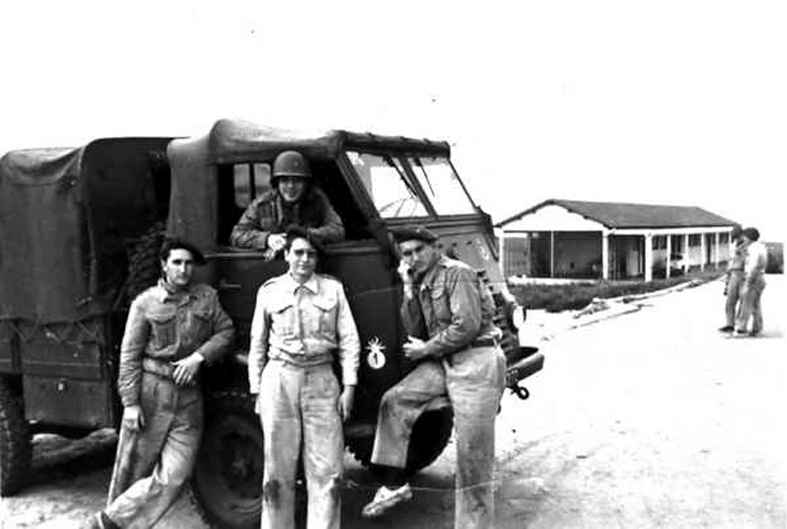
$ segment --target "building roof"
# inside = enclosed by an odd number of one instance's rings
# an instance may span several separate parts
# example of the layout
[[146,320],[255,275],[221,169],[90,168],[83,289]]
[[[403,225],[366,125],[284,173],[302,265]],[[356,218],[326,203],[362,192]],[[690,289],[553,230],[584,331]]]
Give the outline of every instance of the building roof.
[[567,210],[604,225],[608,228],[666,228],[711,227],[734,226],[736,222],[696,206],[682,206],[660,205],[608,202],[596,202],[554,199],[549,199],[498,223],[495,227],[503,227],[507,224],[520,219],[547,205],[555,205],[563,207]]

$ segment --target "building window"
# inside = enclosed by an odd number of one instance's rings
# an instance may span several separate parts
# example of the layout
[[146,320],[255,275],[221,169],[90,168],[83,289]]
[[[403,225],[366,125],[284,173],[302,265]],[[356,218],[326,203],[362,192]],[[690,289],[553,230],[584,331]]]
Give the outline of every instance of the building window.
[[671,251],[674,253],[678,253],[683,251],[683,235],[671,235]]
[[722,244],[728,244],[729,242],[729,234],[727,233],[721,233],[719,239],[719,243]]
[[667,241],[667,236],[662,235],[658,235],[653,237],[652,242],[652,248],[655,250],[661,250],[666,249]]
[[689,237],[689,246],[692,247],[696,247],[701,245],[701,240],[702,234],[690,234]]

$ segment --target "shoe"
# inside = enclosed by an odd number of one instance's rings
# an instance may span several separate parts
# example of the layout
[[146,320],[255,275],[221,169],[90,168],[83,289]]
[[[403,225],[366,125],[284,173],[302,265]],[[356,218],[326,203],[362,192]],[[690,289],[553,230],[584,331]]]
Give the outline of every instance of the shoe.
[[412,498],[412,492],[409,483],[407,483],[396,489],[392,489],[382,486],[378,489],[372,501],[363,507],[361,515],[365,518],[375,518],[380,516],[392,507],[396,505]]
[[93,513],[90,517],[81,527],[81,529],[104,529],[101,519],[100,513]]
[[748,333],[749,338],[750,337],[756,337],[760,335],[760,331],[758,330],[753,330]]
[[734,327],[731,325],[726,325],[718,329],[719,332],[725,332],[725,333],[734,331]]
[[735,330],[731,335],[731,337],[736,338],[746,337],[750,335],[744,330]]

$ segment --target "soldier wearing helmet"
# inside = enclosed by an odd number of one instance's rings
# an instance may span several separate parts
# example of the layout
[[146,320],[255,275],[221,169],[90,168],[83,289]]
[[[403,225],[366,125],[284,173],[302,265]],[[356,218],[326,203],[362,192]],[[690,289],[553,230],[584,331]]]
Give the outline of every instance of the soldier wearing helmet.
[[271,182],[272,188],[252,201],[233,229],[230,238],[230,243],[234,246],[265,251],[268,259],[282,251],[286,242],[285,231],[292,226],[299,226],[306,229],[311,238],[320,243],[336,242],[343,239],[345,233],[342,221],[331,205],[328,198],[322,190],[312,185],[312,175],[307,159],[299,152],[291,150],[282,152],[274,160]]

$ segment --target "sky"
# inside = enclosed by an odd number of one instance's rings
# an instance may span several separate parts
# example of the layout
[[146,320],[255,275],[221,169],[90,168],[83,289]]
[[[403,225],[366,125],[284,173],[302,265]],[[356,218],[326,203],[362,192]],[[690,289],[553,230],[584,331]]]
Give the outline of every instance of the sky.
[[699,206],[741,223],[759,227],[764,240],[785,240],[783,182],[787,169],[787,1],[727,0],[451,2],[401,0],[397,2],[347,1],[152,1],[118,2],[73,0],[68,2],[8,0],[0,5],[0,152],[26,147],[79,146],[99,137],[202,135],[218,118],[231,117],[291,129],[341,129],[447,140],[452,146],[452,159],[474,198],[497,222],[549,198]]

